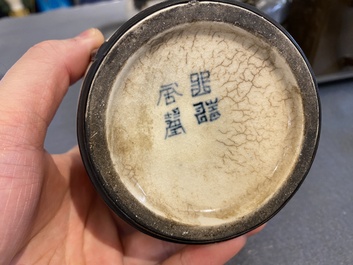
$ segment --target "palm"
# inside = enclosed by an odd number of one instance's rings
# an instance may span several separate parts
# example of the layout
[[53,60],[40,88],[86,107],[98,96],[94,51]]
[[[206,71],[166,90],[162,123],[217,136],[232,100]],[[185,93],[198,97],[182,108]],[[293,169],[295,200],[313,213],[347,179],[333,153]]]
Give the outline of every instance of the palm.
[[[82,166],[78,151],[74,149],[69,153],[52,157],[44,152],[37,152],[33,155],[46,159],[47,163],[39,163],[33,167],[40,168],[43,164],[47,165],[37,172],[46,172],[41,176],[33,176],[33,178],[43,178],[44,185],[39,196],[39,201],[33,206],[17,205],[29,210],[34,209],[38,211],[34,222],[29,232],[30,241],[25,242],[23,249],[15,256],[14,261],[20,264],[107,264],[120,262],[122,264],[155,264],[165,260],[183,246],[154,239],[135,230],[112,214],[94,191]],[[182,252],[172,257],[171,261],[183,259]],[[30,211],[24,215],[33,215]],[[237,245],[242,246],[242,241]]]
[[[21,198],[20,193],[16,197],[23,199],[18,201],[12,207],[22,210],[20,222],[16,224],[16,238],[18,243],[16,247],[21,249],[16,256],[14,261],[25,264],[37,263],[42,264],[50,264],[50,261],[59,264],[71,263],[80,265],[85,253],[90,254],[96,252],[89,249],[103,240],[104,233],[97,233],[98,229],[102,232],[107,229],[111,230],[110,235],[115,235],[108,242],[113,245],[112,248],[119,247],[114,226],[107,210],[94,194],[81,167],[77,162],[74,153],[52,157],[43,151],[22,151],[20,162],[32,157],[32,161],[39,161],[32,165],[32,175],[28,176],[28,166],[24,167],[23,175],[30,179],[43,181],[26,185],[12,191],[13,196],[18,192],[24,194]],[[110,257],[105,253],[100,257]],[[35,198],[26,198],[27,194]],[[104,227],[99,223],[104,221]],[[19,168],[21,164],[13,166]]]
[[[137,262],[145,264],[153,264],[166,258],[178,245],[165,243],[141,234],[114,217],[96,194],[85,174],[77,149],[63,155],[51,156],[43,151],[27,152],[37,160],[43,159],[48,163],[33,164],[33,168],[37,168],[37,176],[30,176],[34,179],[43,179],[44,186],[38,187],[41,191],[38,196],[39,200],[33,200],[34,205],[28,205],[26,200],[16,206],[21,209],[26,209],[22,216],[36,216],[27,235],[23,248],[15,257],[14,261],[23,264],[51,264],[109,264],[116,261],[127,262]],[[24,222],[17,227],[17,231],[25,228],[20,226],[29,224]],[[25,150],[22,154],[24,160],[27,155]],[[24,187],[18,191],[23,192]],[[24,173],[28,172],[28,167]]]

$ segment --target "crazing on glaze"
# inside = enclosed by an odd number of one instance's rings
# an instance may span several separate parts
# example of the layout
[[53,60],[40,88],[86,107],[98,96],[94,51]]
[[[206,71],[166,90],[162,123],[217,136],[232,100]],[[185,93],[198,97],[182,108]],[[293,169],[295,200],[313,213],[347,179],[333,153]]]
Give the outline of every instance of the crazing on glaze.
[[219,22],[196,22],[175,27],[155,37],[142,47],[129,59],[117,77],[108,104],[106,123],[108,144],[115,169],[128,190],[145,206],[159,215],[183,224],[203,226],[218,225],[235,221],[264,205],[285,181],[296,163],[302,145],[304,117],[301,97],[297,83],[289,67],[279,53],[263,41],[238,27]]

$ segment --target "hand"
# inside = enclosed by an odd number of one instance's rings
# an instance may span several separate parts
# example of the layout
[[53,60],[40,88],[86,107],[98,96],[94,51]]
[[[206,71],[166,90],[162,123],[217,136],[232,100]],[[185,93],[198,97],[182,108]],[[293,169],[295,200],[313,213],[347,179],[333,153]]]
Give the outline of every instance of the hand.
[[82,77],[89,63],[91,53],[101,45],[104,40],[99,30],[91,29],[72,39],[60,41],[47,41],[34,46],[19,60],[0,82],[0,240],[0,264],[110,264],[223,264],[238,252],[245,245],[248,234],[223,243],[201,246],[187,246],[169,243],[152,238],[137,231],[113,215],[94,191],[86,175],[77,147],[63,155],[49,155],[43,147],[47,129],[70,84]]

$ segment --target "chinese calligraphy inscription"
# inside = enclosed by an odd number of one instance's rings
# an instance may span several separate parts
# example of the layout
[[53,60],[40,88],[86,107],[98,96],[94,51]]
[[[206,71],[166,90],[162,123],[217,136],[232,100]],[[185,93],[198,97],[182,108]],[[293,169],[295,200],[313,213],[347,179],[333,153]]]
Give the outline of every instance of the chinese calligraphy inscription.
[[208,71],[201,71],[203,72],[193,73],[190,76],[191,87],[192,97],[195,97],[211,93],[210,80],[210,72]]
[[213,99],[215,100],[209,100],[204,102],[200,102],[195,104],[193,104],[195,111],[196,111],[195,116],[199,124],[210,121],[211,122],[212,122],[218,119],[221,115],[219,111],[218,110],[218,98]]
[[176,102],[176,96],[182,96],[182,94],[178,93],[177,89],[178,85],[177,83],[169,83],[171,84],[163,85],[162,85],[159,91],[159,99],[157,105],[159,105],[163,96],[166,105],[169,105]]
[[167,112],[167,114],[165,114],[165,122],[167,126],[166,129],[165,139],[174,136],[184,133],[186,133],[184,128],[181,122],[180,117],[180,112],[179,108],[174,108],[171,112]]
[[[221,117],[221,114],[218,108],[218,97],[211,99],[206,99],[193,104],[195,112],[194,117],[195,115],[198,124],[206,123],[215,121]],[[211,84],[211,74],[209,70],[198,72],[190,73],[190,89],[192,98],[206,96],[212,93]],[[164,119],[166,126],[165,139],[187,133],[181,121],[181,112],[178,106],[173,108],[168,110],[164,115]],[[177,104],[177,99],[184,96],[178,90],[179,86],[177,82],[173,83],[165,84],[160,87],[157,105],[160,106],[162,102],[165,102],[165,106]]]

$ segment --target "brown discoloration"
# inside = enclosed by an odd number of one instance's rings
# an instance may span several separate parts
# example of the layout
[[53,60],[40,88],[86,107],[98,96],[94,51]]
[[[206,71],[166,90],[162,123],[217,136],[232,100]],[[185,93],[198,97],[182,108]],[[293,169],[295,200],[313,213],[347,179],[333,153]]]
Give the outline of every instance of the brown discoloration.
[[[295,164],[302,141],[303,112],[300,93],[295,80],[283,58],[262,41],[235,27],[220,23],[196,23],[176,28],[153,39],[132,57],[119,77],[109,103],[107,124],[109,144],[116,171],[131,193],[138,197],[144,205],[159,215],[188,225],[216,225],[240,219],[265,203],[282,184]],[[195,119],[193,104],[198,102],[212,99],[219,98],[218,106],[221,116],[218,120],[198,125]],[[190,73],[204,71],[210,70],[212,93],[194,98],[190,94]],[[175,107],[180,108],[180,117],[187,133],[165,140],[166,125],[164,120],[165,114]],[[172,105],[157,104],[161,85],[178,81],[178,92],[183,95]]]
[[136,130],[134,135],[130,134],[124,126],[122,126],[117,122],[110,135],[111,141],[114,141],[115,144],[112,146],[113,152],[118,154],[122,157],[129,156],[132,149],[136,146],[143,152],[147,152],[151,149],[153,144],[152,141],[153,120],[149,116],[146,107],[142,106],[140,110],[138,116],[139,114],[138,122],[134,128]]

